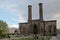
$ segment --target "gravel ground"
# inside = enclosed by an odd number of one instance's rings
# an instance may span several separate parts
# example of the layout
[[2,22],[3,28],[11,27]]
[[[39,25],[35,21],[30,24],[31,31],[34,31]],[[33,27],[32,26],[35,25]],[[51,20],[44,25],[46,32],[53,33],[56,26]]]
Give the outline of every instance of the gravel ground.
[[49,40],[60,40],[60,34],[56,35],[58,36],[54,36]]

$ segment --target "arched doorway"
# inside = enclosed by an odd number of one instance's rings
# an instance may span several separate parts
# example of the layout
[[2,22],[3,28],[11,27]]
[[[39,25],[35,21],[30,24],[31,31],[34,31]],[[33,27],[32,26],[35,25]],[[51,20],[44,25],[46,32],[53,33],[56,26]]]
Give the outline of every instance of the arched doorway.
[[38,32],[37,25],[35,23],[33,26],[33,34],[38,34]]
[[34,40],[37,40],[38,38],[37,33],[38,35],[38,31],[37,26],[35,23],[33,26],[33,30]]

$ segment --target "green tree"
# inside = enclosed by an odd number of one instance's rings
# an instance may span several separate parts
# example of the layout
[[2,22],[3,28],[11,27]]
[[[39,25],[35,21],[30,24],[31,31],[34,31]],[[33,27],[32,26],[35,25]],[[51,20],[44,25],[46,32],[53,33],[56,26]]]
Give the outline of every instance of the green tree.
[[3,35],[7,33],[8,31],[8,27],[7,23],[2,20],[0,20],[0,35]]

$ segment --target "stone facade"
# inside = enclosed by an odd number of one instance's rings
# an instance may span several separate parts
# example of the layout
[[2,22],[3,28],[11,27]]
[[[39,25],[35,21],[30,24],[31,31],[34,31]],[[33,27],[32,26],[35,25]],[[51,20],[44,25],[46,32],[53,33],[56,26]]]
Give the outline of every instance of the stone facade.
[[30,4],[28,7],[28,22],[26,23],[19,23],[19,27],[21,35],[22,34],[35,34],[48,35],[56,35],[56,20],[44,21],[43,18],[43,12],[42,7],[42,3],[40,3],[39,6],[39,16],[40,14],[39,19],[33,20],[32,19],[32,6]]

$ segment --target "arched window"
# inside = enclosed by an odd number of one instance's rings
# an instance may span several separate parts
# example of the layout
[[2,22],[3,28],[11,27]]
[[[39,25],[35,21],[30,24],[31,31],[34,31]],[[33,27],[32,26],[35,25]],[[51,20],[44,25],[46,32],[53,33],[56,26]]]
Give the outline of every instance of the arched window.
[[48,25],[49,34],[50,32],[51,34],[52,26],[53,25]]

